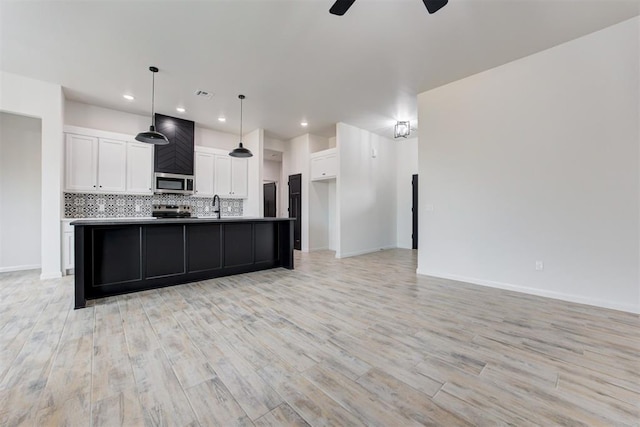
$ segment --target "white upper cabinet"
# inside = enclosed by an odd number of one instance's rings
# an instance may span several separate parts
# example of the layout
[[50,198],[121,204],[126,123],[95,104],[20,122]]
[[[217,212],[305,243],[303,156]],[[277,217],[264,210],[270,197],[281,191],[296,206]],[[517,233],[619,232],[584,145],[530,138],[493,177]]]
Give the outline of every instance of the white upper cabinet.
[[248,195],[248,163],[247,159],[239,158],[232,158],[231,177],[231,181],[232,185],[231,187],[232,197],[242,198],[246,198]]
[[232,193],[231,184],[232,175],[231,172],[231,165],[232,167],[231,157],[222,155],[215,155],[215,194],[218,194],[221,198],[226,198],[230,197]]
[[127,180],[126,189],[127,193],[144,194],[152,194],[153,174],[153,145],[140,143],[130,143],[127,143],[126,163],[127,165],[126,180]]
[[246,198],[248,194],[248,163],[246,159],[234,158],[227,155],[215,155],[215,194],[217,194],[222,198]]
[[130,142],[133,138],[125,135],[102,131],[71,126],[66,126],[65,167],[65,191],[115,193],[152,194],[153,172],[153,149],[151,145],[134,142]]
[[65,189],[73,191],[97,191],[97,173],[98,151],[98,138],[87,136],[71,134],[66,134],[66,154],[65,177]]
[[311,180],[315,181],[319,180],[332,179],[336,178],[337,172],[337,157],[335,148],[311,154]]
[[212,197],[214,194],[214,162],[215,158],[214,154],[203,152],[195,152],[195,196]]
[[106,192],[126,192],[126,172],[127,151],[126,142],[114,140],[99,138],[98,160],[98,190]]

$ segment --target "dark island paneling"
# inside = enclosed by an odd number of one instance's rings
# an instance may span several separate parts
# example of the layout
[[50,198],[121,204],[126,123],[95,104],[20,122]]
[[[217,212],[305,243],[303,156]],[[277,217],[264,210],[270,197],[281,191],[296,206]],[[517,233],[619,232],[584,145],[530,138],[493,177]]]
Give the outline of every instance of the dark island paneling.
[[[249,265],[253,264],[253,224],[226,224],[223,226],[224,232],[224,267],[236,267]],[[247,245],[247,242],[252,242],[251,246]]]
[[143,228],[143,237],[145,256],[143,265],[145,269],[145,278],[151,279],[175,275],[180,275],[186,273],[186,261],[184,225],[179,224],[173,225],[164,224],[155,226],[147,226]]
[[87,304],[85,300],[195,281],[276,267],[293,268],[293,220],[271,218],[247,220],[208,220],[204,219],[123,221],[88,220],[72,222],[75,227],[75,308],[82,308]]
[[188,262],[188,272],[195,273],[222,269],[222,246],[221,244],[222,224],[194,224],[187,228],[187,238],[188,252],[190,255]]
[[95,287],[110,286],[142,279],[141,262],[140,227],[99,227],[93,230],[91,242],[93,247],[91,259],[92,285]]

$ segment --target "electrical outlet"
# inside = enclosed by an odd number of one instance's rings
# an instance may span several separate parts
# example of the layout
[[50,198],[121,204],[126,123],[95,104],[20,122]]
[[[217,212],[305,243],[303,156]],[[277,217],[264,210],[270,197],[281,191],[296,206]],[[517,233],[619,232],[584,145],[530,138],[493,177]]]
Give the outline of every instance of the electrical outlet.
[[141,206],[139,205],[135,205],[135,211],[137,212],[141,212]]
[[98,204],[98,211],[100,212],[104,212],[105,210],[105,205],[103,204]]
[[228,212],[232,212],[232,208],[230,205],[228,208]]
[[205,212],[209,212],[210,208],[209,210],[209,206],[205,206]]
[[544,270],[544,262],[539,260],[535,262],[535,269],[536,271],[540,271]]

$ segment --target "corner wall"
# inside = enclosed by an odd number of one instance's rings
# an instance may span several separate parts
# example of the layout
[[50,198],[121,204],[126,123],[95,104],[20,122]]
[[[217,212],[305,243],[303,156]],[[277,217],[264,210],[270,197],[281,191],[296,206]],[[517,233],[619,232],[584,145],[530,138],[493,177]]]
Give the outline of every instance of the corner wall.
[[[640,18],[635,18],[553,48],[419,95],[420,237],[418,273],[442,277],[622,310],[640,312],[640,280],[639,81],[639,38]],[[543,261],[543,270],[536,272],[536,261]]]
[[401,139],[395,141],[397,157],[396,162],[397,184],[397,210],[396,214],[397,218],[397,246],[400,248],[412,249],[412,228],[413,224],[412,209],[413,202],[412,187],[412,176],[418,173],[418,137],[405,140]]
[[63,109],[64,99],[61,86],[5,72],[0,70],[0,110],[20,115],[40,118],[42,122],[41,185],[41,279],[61,277],[61,223],[62,203],[63,133]]
[[[339,163],[336,189],[337,231],[338,239],[335,256],[339,258],[362,254],[396,246],[396,175],[395,171],[396,159],[394,141],[362,129],[339,122],[336,127],[337,133],[336,137]],[[376,153],[373,158],[373,149]]]
[[41,268],[41,200],[42,196],[41,185],[41,168],[33,166],[41,164],[42,141],[41,120],[33,118],[0,112],[0,272]]

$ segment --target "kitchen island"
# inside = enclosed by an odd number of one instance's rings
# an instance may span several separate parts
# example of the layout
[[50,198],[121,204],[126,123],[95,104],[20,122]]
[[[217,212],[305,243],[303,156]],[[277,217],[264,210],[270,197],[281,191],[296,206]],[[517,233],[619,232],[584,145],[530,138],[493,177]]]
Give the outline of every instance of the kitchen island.
[[79,220],[71,223],[75,228],[75,309],[86,307],[86,300],[249,272],[279,267],[293,269],[293,218],[172,218],[168,219],[113,219]]

